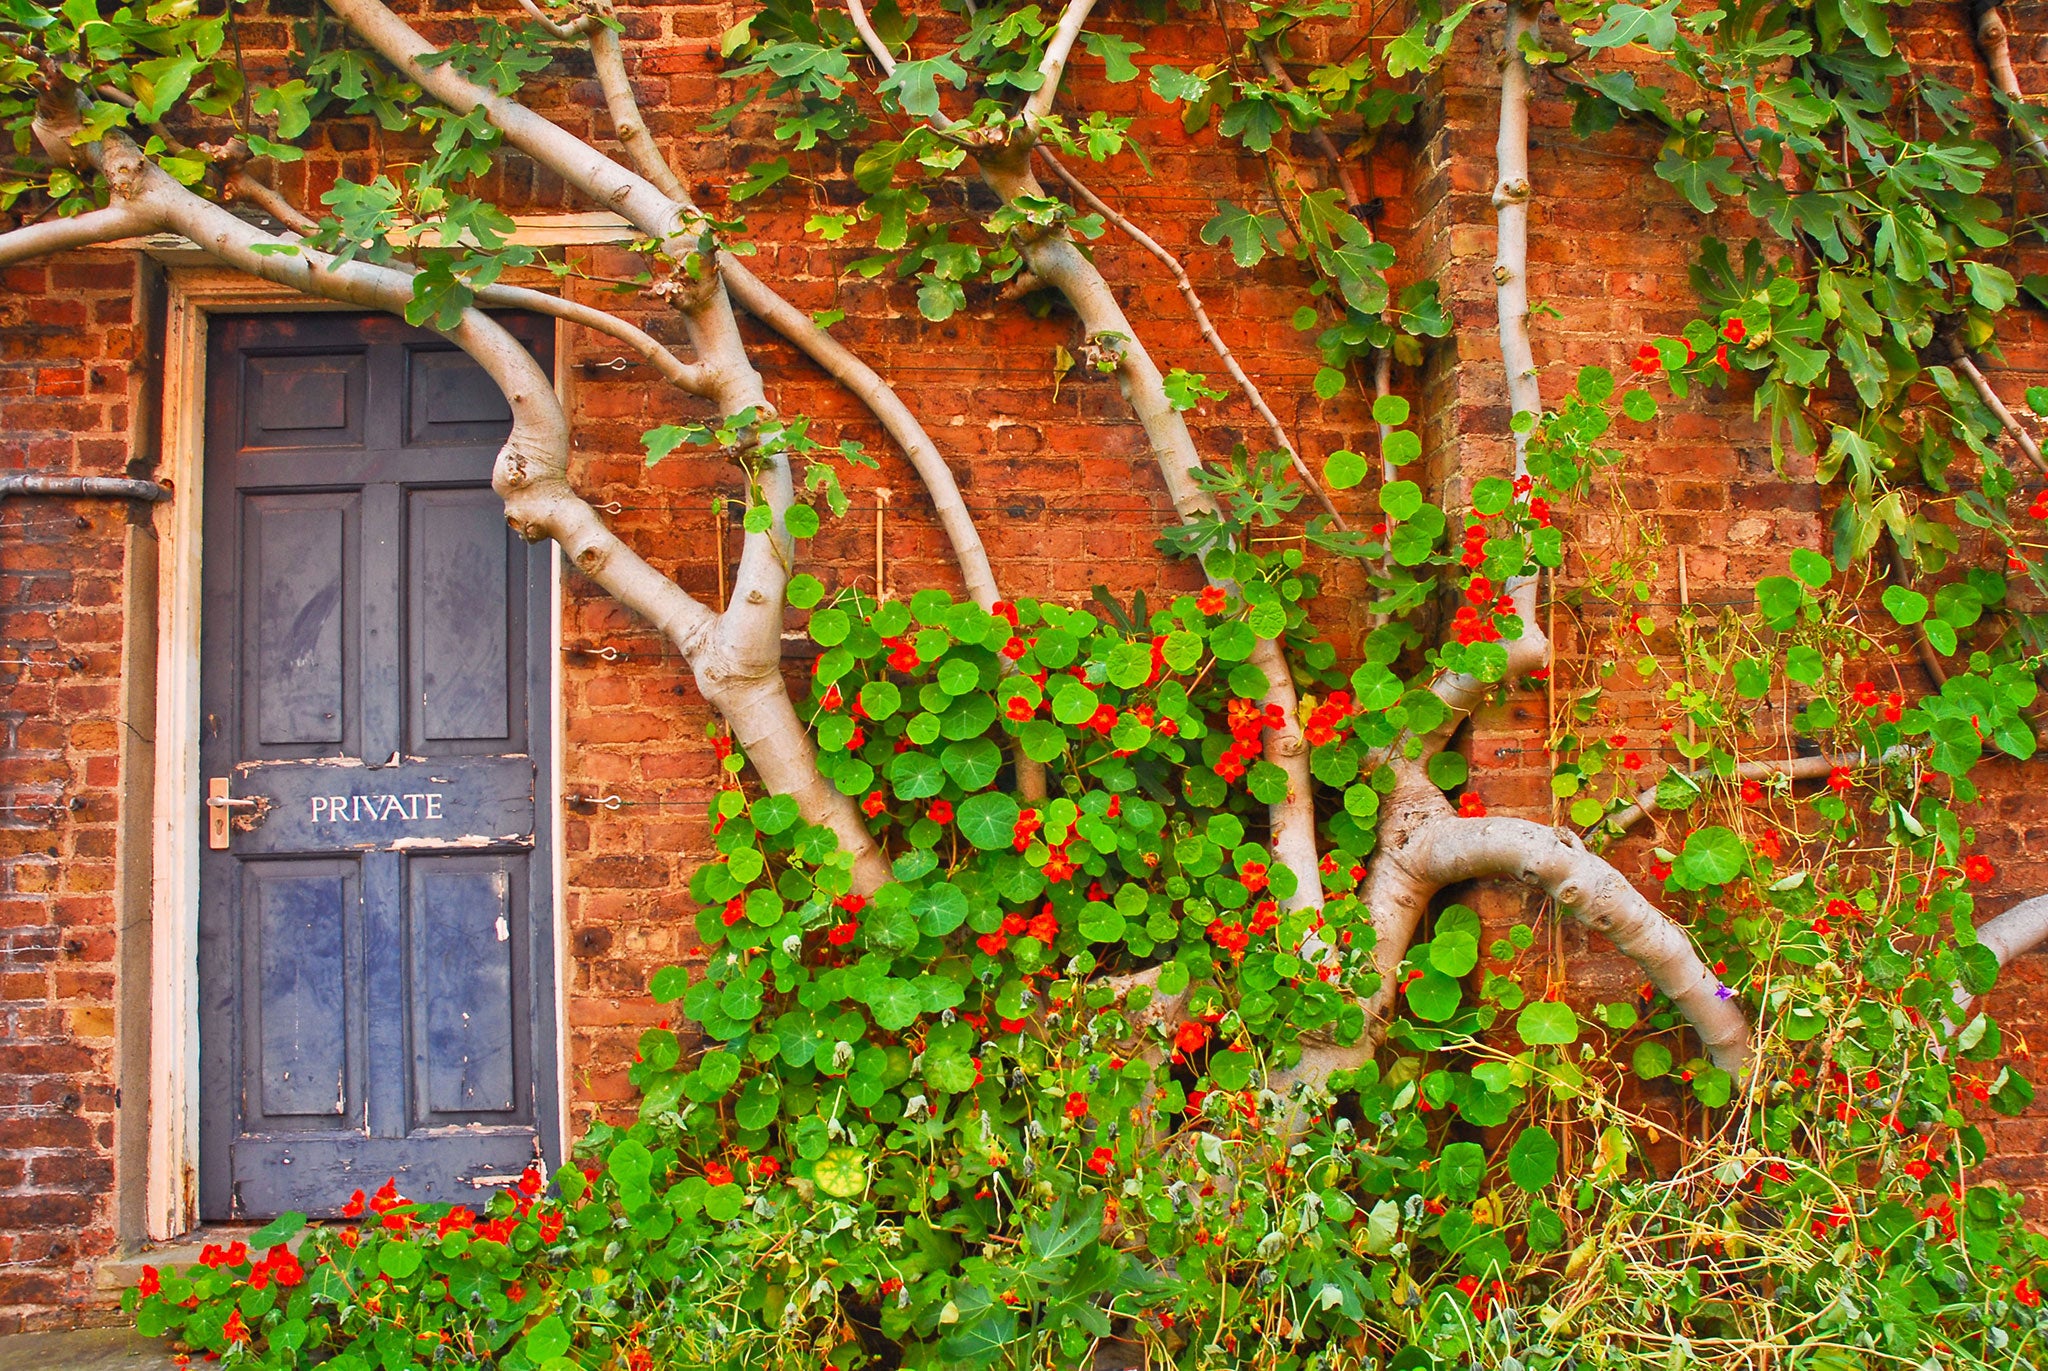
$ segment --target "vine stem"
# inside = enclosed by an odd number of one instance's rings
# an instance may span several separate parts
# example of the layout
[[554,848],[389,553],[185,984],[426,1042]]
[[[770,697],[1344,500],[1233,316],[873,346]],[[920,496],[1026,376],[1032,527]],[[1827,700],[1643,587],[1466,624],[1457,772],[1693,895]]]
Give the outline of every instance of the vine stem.
[[1954,360],[1955,366],[1968,379],[1982,401],[2037,469],[2048,475],[2048,463],[2037,440],[2023,426],[1997,393],[1969,353],[1958,346]]
[[[2013,103],[2024,104],[2027,98],[2019,82],[2010,51],[2010,31],[2004,15],[2003,5],[1996,0],[1973,0],[1973,38],[1984,60],[1991,86]],[[2048,168],[2048,143],[2022,130],[2020,145],[2039,167]]]
[[1348,526],[1323,486],[1312,473],[1277,416],[1215,328],[1180,260],[1125,216],[1110,206],[1073,174],[1041,143],[1033,150],[1080,201],[1099,214],[1169,270],[1201,334],[1268,427],[1280,449],[1286,453],[1293,468],[1340,529]]
[[[1027,267],[1074,308],[1089,339],[1114,340],[1119,386],[1145,433],[1177,514],[1185,521],[1217,516],[1219,507],[1195,477],[1203,462],[1183,417],[1168,401],[1162,374],[1098,268],[1062,228],[1020,239],[1019,248]],[[1296,877],[1296,892],[1285,902],[1289,908],[1321,907],[1322,897],[1309,749],[1299,718],[1299,703],[1286,655],[1278,638],[1256,638],[1250,660],[1269,684],[1261,703],[1276,708],[1282,724],[1262,731],[1263,756],[1287,777],[1285,794],[1268,806],[1270,848],[1274,859]],[[987,147],[977,157],[982,180],[1006,204],[1045,194],[1032,169],[1029,141],[1021,138],[1008,145]],[[1027,135],[1041,121],[1056,95],[1065,62],[1095,0],[1069,0],[1040,71],[1045,81],[1022,112]],[[1227,579],[1211,581],[1233,590]]]
[[[1811,755],[1787,760],[1776,759],[1745,762],[1736,765],[1732,780],[1760,780],[1781,776],[1795,780],[1817,779],[1828,775],[1837,767],[1854,767],[1866,764],[1870,759],[1861,752]],[[1618,836],[1661,809],[1655,786],[1643,790],[1630,805],[1603,818],[1592,826],[1591,832],[1610,831]],[[1682,773],[1682,778],[1697,785],[1701,781],[1724,779],[1714,772]]]

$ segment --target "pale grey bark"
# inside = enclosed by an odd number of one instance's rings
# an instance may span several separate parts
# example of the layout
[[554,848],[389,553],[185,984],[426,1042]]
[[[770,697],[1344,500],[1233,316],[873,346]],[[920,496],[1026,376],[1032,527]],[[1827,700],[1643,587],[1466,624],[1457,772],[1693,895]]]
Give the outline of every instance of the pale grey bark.
[[1955,366],[1969,381],[1981,400],[2037,470],[2048,474],[2048,463],[2035,436],[2024,427],[1998,394],[1970,354],[1959,346],[1955,350]]
[[[2012,62],[2010,48],[2010,29],[2001,3],[1986,3],[1976,0],[1972,6],[1975,16],[1973,36],[1984,59],[1992,86],[2014,103],[2025,103],[2027,99]],[[2048,144],[2031,134],[2021,133],[2020,148],[2040,166],[2048,167]]]
[[1536,886],[1550,894],[1562,912],[1605,936],[1632,959],[1693,1026],[1714,1064],[1739,1075],[1748,1052],[1748,1028],[1742,1012],[1697,954],[1686,932],[1654,906],[1614,867],[1586,849],[1576,834],[1518,818],[1459,818],[1432,784],[1410,772],[1383,809],[1382,837],[1365,890],[1365,901],[1374,914],[1381,988],[1368,1004],[1368,1018],[1379,1027],[1390,1017],[1399,980],[1398,970],[1431,897],[1446,885],[1465,880],[1507,878]]
[[[1738,780],[1759,780],[1780,776],[1792,779],[1814,779],[1826,776],[1837,766],[1858,766],[1865,760],[1860,752],[1784,759],[1742,762],[1736,766],[1732,778]],[[1630,805],[1603,818],[1591,827],[1590,832],[1623,833],[1660,809],[1657,787],[1643,789]],[[1714,772],[1702,772],[1689,775],[1686,779],[1698,785],[1721,779]]]
[[0,234],[0,268],[41,256],[108,243],[149,231],[150,225],[131,208],[121,205],[113,205],[68,218],[42,220]]
[[[1162,374],[1103,277],[1063,228],[1018,243],[1028,268],[1046,286],[1059,292],[1076,312],[1088,337],[1113,348],[1120,388],[1145,433],[1175,509],[1184,521],[1218,514],[1214,500],[1194,479],[1202,459],[1182,415],[1168,401]],[[1289,908],[1322,904],[1308,744],[1300,726],[1298,696],[1279,640],[1259,638],[1250,660],[1264,675],[1270,687],[1260,703],[1279,706],[1284,726],[1263,732],[1264,756],[1288,775],[1287,795],[1268,807],[1270,845],[1275,859],[1288,867],[1298,881]],[[1028,150],[981,156],[982,177],[1004,201],[1045,194],[1030,169]]]
[[1117,210],[1106,203],[1072,173],[1042,144],[1034,151],[1075,196],[1168,269],[1201,334],[1272,433],[1278,449],[1286,454],[1292,467],[1340,529],[1348,526],[1330,497],[1309,468],[1277,416],[1212,323],[1180,260]]

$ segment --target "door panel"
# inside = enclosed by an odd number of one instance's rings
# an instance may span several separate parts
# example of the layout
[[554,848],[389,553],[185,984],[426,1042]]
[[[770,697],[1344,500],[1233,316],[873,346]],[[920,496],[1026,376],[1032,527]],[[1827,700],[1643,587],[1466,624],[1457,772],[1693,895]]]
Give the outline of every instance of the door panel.
[[355,861],[313,860],[246,863],[243,872],[245,1040],[254,1047],[246,1056],[253,1084],[245,1080],[251,1118],[297,1126],[321,1126],[349,1115],[348,997],[360,987],[350,965],[352,944],[359,949],[357,872]]
[[501,502],[492,490],[417,490],[408,497],[412,565],[407,697],[416,704],[407,746],[415,752],[434,744],[476,744],[451,751],[499,752],[523,748],[523,685],[506,645],[524,633],[526,556],[506,526]]
[[242,386],[250,398],[242,416],[243,448],[359,446],[363,441],[366,387],[366,356],[361,352],[338,351],[308,355],[261,355],[244,357]]
[[524,860],[497,856],[420,856],[408,860],[409,940],[413,955],[412,1002],[416,1119],[437,1124],[499,1120],[518,1111],[530,1065],[519,1050],[515,1026],[526,1014],[523,971],[527,938],[514,925],[525,882]]
[[354,491],[251,496],[244,505],[242,602],[247,700],[244,754],[251,757],[310,756],[352,738],[354,679],[349,667],[359,651],[350,631],[357,579],[355,551],[360,502]]
[[[336,1211],[354,1189],[396,1177],[403,1192],[419,1200],[473,1202],[538,1156],[557,1161],[552,886],[538,797],[546,792],[546,569],[552,548],[531,548],[510,532],[488,479],[510,412],[488,377],[442,339],[383,316],[324,315],[213,319],[209,345],[202,677],[202,768],[237,800],[228,850],[203,853],[201,904],[201,1211],[208,1220]],[[514,315],[504,320],[548,366],[548,326]]]

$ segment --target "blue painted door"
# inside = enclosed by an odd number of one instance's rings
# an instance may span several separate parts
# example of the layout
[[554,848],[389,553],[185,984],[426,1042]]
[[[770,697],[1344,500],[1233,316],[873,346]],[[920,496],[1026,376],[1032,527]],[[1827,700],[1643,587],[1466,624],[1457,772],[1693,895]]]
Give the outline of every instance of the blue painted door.
[[[214,318],[209,340],[202,634],[202,767],[220,817],[201,859],[201,1211],[208,1220],[262,1217],[293,1209],[321,1215],[392,1176],[412,1199],[475,1203],[537,1158],[557,1161],[553,902],[542,797],[549,787],[548,557],[510,533],[488,477],[511,417],[500,393],[470,359],[435,336],[383,316],[322,314]],[[549,333],[540,320],[505,320],[549,366]]]

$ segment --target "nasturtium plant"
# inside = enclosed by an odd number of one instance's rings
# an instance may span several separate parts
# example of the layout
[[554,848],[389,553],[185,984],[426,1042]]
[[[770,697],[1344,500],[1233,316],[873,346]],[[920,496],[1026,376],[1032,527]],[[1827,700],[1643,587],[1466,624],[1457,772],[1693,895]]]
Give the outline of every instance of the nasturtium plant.
[[[2025,1110],[2033,1090],[1979,999],[2042,929],[2038,914],[1977,916],[1997,866],[1973,827],[1986,768],[2035,756],[2046,494],[2018,505],[2040,443],[1985,373],[2005,311],[2048,290],[2008,253],[2038,229],[1999,181],[2002,137],[2041,162],[2048,118],[2018,91],[1998,5],[1972,6],[2002,130],[1891,32],[1907,8],[1842,0],[1727,9],[1587,0],[1505,7],[1494,241],[1505,390],[1496,466],[1478,469],[1403,395],[1462,305],[1400,258],[1346,164],[1419,117],[1479,7],[1426,2],[1393,17],[1304,0],[1098,13],[1090,2],[745,6],[713,44],[726,108],[667,112],[746,147],[718,195],[695,194],[650,134],[623,51],[648,16],[577,2],[437,22],[433,42],[377,0],[331,0],[268,65],[245,61],[236,5],[12,2],[0,17],[0,111],[13,135],[0,261],[167,231],[233,270],[442,331],[503,390],[514,417],[495,478],[511,524],[666,635],[721,722],[684,956],[652,972],[626,1103],[585,1130],[570,1161],[466,1205],[414,1203],[392,1182],[334,1203],[335,1223],[285,1216],[128,1295],[138,1326],[229,1365],[604,1371],[692,1368],[1084,1368],[1129,1352],[1146,1365],[1312,1371],[1776,1365],[1795,1371],[2028,1367],[2043,1359],[2045,1243],[1985,1174],[1987,1114]],[[1066,331],[1043,368],[1048,404],[1129,404],[1179,517],[1157,539],[1187,587],[1161,597],[1004,595],[957,481],[910,399],[742,260],[784,232],[936,325],[1016,302]],[[1538,371],[1529,301],[1529,84],[1548,68],[1586,139],[1627,121],[1657,136],[1637,171],[1707,221],[1687,243],[1698,314],[1670,336],[1624,339],[1627,370]],[[636,553],[574,488],[570,415],[487,308],[534,308],[599,332],[693,404],[640,435],[643,463],[723,462],[743,545],[715,609]],[[1662,533],[1632,511],[1628,455],[1724,390],[1750,403],[1776,464],[1810,463],[1829,519],[1826,547],[1790,548],[1732,605],[1660,601]],[[799,565],[851,509],[845,477],[877,457],[775,408],[735,302],[850,387],[910,461],[946,533],[965,594]],[[1200,186],[1179,242],[1295,288],[1303,384],[1270,403],[1212,323],[1181,261],[1087,183],[1117,157],[1154,176],[1138,91],[1167,107],[1174,164],[1255,165],[1246,185]],[[508,151],[632,227],[598,284],[678,322],[688,359],[624,316],[520,286],[597,270],[527,245],[489,190]],[[1486,702],[1537,686],[1549,697],[1550,824],[1489,808],[1490,759],[1453,744]],[[1104,272],[1112,232],[1168,268],[1232,387],[1153,358]],[[318,118],[378,131],[374,170],[322,163],[318,204],[294,206],[260,170],[304,159]],[[604,95],[618,155],[523,103],[566,70]],[[1370,386],[1370,425],[1317,459],[1278,416]],[[1563,920],[1599,931],[1643,977],[1588,998],[1568,973]],[[1264,426],[1208,451],[1184,417],[1241,394]],[[1500,877],[1542,890],[1548,908],[1527,918],[1450,886]],[[1359,633],[1325,636],[1324,572],[1341,558]],[[1561,601],[1588,650],[1558,662],[1549,638]],[[807,680],[781,679],[785,632],[817,649]],[[1622,685],[1664,707],[1655,723],[1625,718]],[[230,213],[248,199],[289,232]]]

